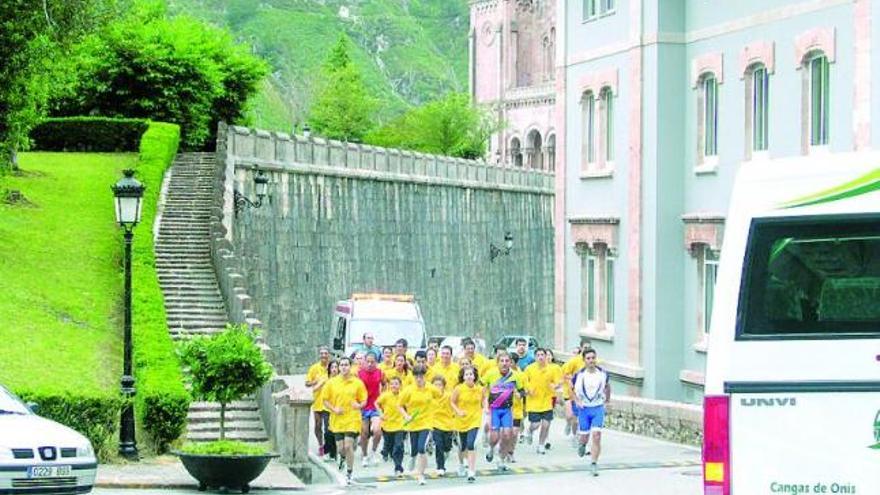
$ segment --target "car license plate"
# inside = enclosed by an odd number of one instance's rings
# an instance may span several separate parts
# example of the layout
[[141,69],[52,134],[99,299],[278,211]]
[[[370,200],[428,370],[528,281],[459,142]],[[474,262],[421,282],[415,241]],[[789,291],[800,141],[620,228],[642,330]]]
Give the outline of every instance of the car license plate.
[[71,466],[67,465],[65,466],[36,466],[28,468],[28,478],[46,478],[70,476],[72,472]]

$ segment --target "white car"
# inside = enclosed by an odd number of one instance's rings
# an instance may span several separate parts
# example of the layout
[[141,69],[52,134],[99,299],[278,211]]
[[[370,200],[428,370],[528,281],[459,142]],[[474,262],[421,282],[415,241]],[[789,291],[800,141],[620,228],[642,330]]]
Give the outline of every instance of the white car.
[[54,493],[87,493],[91,491],[95,480],[97,461],[92,445],[86,437],[63,425],[36,415],[15,395],[0,385],[0,494]]

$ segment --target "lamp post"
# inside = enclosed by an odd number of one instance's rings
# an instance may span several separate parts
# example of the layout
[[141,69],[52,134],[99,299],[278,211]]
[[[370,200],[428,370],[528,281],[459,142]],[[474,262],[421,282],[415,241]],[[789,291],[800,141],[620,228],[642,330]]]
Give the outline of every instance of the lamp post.
[[129,169],[124,171],[124,177],[112,186],[115,202],[116,221],[124,230],[125,251],[124,256],[124,353],[123,374],[121,380],[121,391],[127,400],[121,415],[119,450],[120,455],[131,460],[136,460],[138,456],[135,435],[135,425],[133,405],[133,398],[135,394],[135,381],[132,370],[131,302],[131,250],[133,234],[133,229],[140,220],[142,210],[141,205],[145,186],[134,178],[134,170]]

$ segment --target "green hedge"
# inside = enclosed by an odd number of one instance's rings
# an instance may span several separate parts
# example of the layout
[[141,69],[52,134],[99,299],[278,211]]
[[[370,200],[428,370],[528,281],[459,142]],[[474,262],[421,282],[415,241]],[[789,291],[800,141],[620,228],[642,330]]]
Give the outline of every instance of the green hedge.
[[168,331],[163,298],[156,271],[151,227],[156,214],[157,203],[164,173],[173,161],[178,149],[180,137],[179,125],[151,122],[140,143],[140,158],[137,169],[137,178],[145,184],[148,192],[144,197],[142,224],[134,237],[132,264],[134,353],[137,393],[136,408],[140,422],[159,452],[166,450],[169,443],[178,438],[185,428],[187,413],[191,399],[183,384],[183,377],[173,342]]
[[119,424],[119,417],[124,401],[119,395],[92,395],[83,392],[60,394],[56,392],[35,390],[19,392],[20,398],[26,402],[33,402],[39,405],[38,415],[54,420],[78,431],[89,439],[101,458],[106,458],[109,451],[112,451],[112,440]]
[[115,152],[132,151],[137,150],[142,136],[150,125],[148,121],[143,119],[133,119],[98,117],[67,117],[63,118],[47,118],[32,129],[30,135],[34,150],[47,151]]

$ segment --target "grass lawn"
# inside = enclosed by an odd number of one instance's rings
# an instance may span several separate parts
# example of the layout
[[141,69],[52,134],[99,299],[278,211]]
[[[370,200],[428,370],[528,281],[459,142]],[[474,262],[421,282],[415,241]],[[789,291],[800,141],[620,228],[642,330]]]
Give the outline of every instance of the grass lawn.
[[[138,153],[25,153],[19,157],[24,174],[0,178],[0,186],[20,190],[34,206],[11,206],[0,202],[0,383],[10,388],[39,388],[45,390],[105,391],[117,388],[121,370],[122,349],[121,310],[123,282],[121,273],[122,235],[115,223],[111,185],[120,178],[122,169],[136,167]],[[135,235],[150,235],[149,229],[141,227]]]

